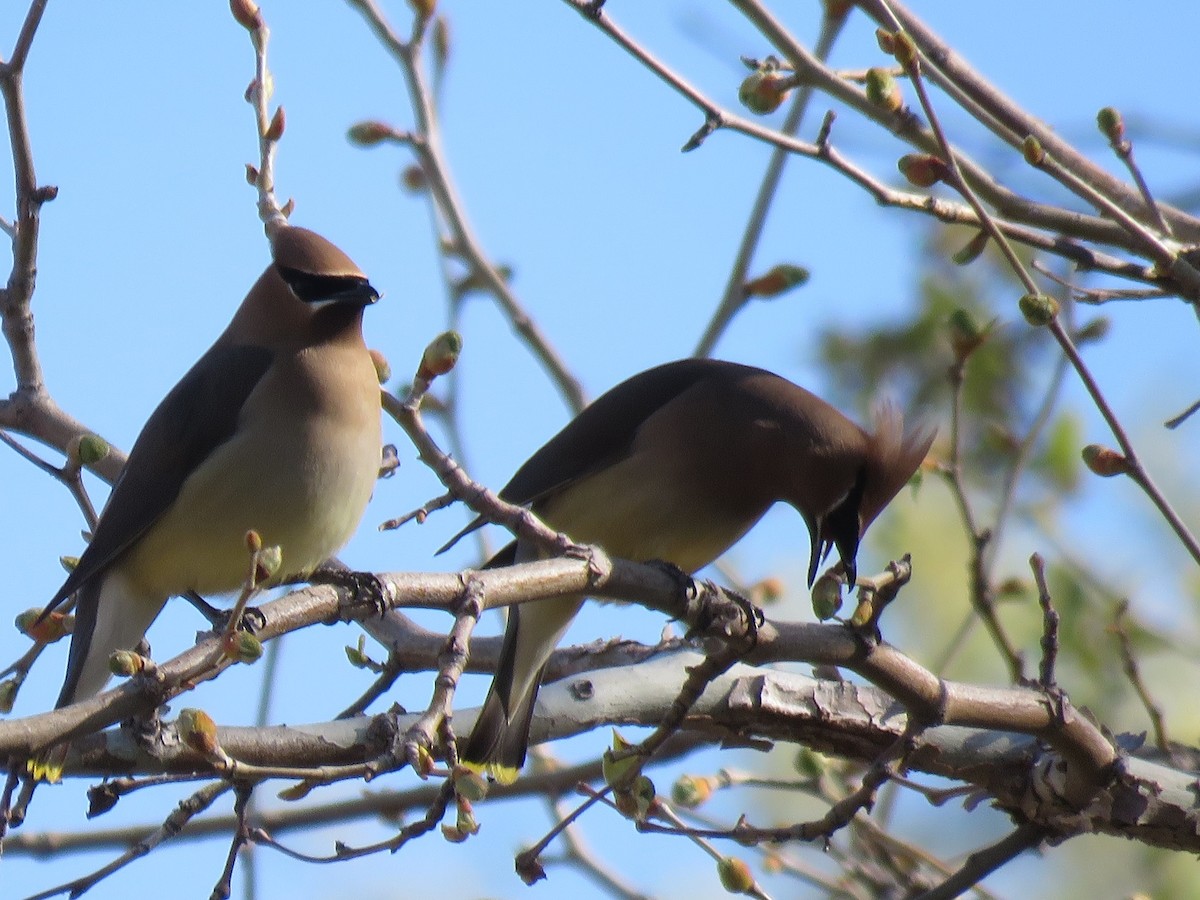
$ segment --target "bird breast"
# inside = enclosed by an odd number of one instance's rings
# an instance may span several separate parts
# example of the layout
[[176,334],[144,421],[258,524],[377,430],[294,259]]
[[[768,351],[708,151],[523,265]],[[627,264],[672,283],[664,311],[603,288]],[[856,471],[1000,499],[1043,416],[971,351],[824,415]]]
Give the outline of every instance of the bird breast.
[[279,576],[307,574],[349,541],[368,502],[379,470],[381,447],[379,386],[375,370],[363,346],[325,347],[318,354],[309,347],[279,358],[246,400],[233,436],[217,448],[185,481],[178,497],[121,564],[127,575],[154,595],[172,595],[191,589],[203,593],[224,593],[238,588],[247,577],[249,560],[244,537],[250,528],[260,533],[265,544],[281,546],[283,561]]

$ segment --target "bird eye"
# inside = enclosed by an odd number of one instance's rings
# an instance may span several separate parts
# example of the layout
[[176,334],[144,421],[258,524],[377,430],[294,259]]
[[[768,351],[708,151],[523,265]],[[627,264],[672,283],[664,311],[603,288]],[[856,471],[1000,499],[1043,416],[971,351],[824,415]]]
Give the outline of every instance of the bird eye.
[[300,300],[307,303],[340,302],[355,302],[365,305],[375,302],[380,296],[363,275],[339,275],[315,274],[284,266],[277,266],[280,275]]

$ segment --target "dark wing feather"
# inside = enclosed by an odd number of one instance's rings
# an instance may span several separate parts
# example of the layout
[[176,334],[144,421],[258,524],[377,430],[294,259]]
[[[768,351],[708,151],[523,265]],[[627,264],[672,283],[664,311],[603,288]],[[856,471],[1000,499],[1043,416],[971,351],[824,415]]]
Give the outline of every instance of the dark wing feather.
[[[655,412],[699,382],[718,374],[752,373],[756,370],[733,363],[706,359],[686,359],[659,366],[634,376],[611,389],[586,408],[526,461],[500,492],[500,497],[513,504],[530,506],[569,485],[607,467],[627,453],[639,429]],[[486,522],[478,517],[437,551],[443,552]]]
[[218,345],[210,349],[165,397],[144,426],[114,487],[93,535],[78,564],[43,612],[43,617],[90,580],[99,575],[161,516],[178,495],[186,478],[220,445],[234,433],[242,406],[271,364],[273,354],[264,347]]

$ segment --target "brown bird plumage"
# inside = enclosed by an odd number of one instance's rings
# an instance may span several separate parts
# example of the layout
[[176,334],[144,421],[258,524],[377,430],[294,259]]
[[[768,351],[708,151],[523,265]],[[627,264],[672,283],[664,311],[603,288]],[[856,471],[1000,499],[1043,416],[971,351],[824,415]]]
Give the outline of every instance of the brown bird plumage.
[[[779,500],[796,508],[808,526],[811,544],[808,578],[811,585],[821,559],[835,546],[851,581],[859,542],[867,527],[908,480],[924,458],[933,438],[931,433],[904,434],[901,417],[889,407],[881,410],[872,433],[864,430],[810,392],[764,370],[722,361],[689,359],[660,366],[630,378],[595,401],[527,461],[500,493],[506,501],[529,506],[548,524],[581,542],[598,544],[612,555],[639,560],[660,559],[695,573],[737,542]],[[511,607],[500,663],[476,726],[461,752],[464,762],[509,782],[524,763],[534,700],[547,659],[583,602],[579,595]],[[514,541],[487,564],[493,566],[533,558],[529,549]],[[446,546],[483,524],[477,519]]]
[[59,708],[99,692],[109,677],[107,659],[115,649],[133,649],[170,596],[187,592],[224,593],[240,587],[248,568],[245,533],[252,528],[283,552],[283,575],[306,574],[339,549],[353,534],[373,489],[380,462],[380,399],[377,375],[361,333],[362,313],[379,295],[344,252],[310,230],[288,226],[276,232],[272,241],[273,260],[242,302],[225,331],[152,413],[135,443],[79,563],[47,606],[47,612],[77,594],[76,621]]

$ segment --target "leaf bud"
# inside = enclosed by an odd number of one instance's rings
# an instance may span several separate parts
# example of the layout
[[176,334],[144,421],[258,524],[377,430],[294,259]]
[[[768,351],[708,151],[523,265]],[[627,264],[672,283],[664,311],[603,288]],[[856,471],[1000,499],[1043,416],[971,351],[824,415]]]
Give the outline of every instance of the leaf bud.
[[746,296],[768,299],[777,297],[791,289],[804,285],[811,275],[805,267],[789,264],[780,264],[773,267],[766,273],[745,283],[744,290]]
[[209,714],[199,708],[183,708],[178,717],[176,727],[181,741],[191,749],[208,757],[216,756],[220,751],[216,724]]
[[1042,293],[1029,293],[1022,296],[1019,301],[1019,309],[1029,324],[1036,327],[1048,325],[1057,317],[1060,307],[1058,301],[1054,298]]
[[395,133],[392,127],[380,121],[366,120],[354,124],[348,129],[347,136],[351,142],[360,146],[375,146],[393,137]]
[[793,79],[786,74],[771,66],[767,66],[753,72],[745,78],[739,87],[738,96],[741,103],[752,112],[758,115],[767,115],[777,110],[787,98],[793,86]]
[[1084,463],[1091,472],[1102,477],[1110,477],[1129,473],[1131,469],[1127,458],[1116,450],[1096,444],[1089,444],[1082,449],[1081,454]]
[[906,154],[897,161],[897,167],[903,176],[914,186],[926,188],[948,179],[950,172],[948,165],[939,157],[929,154]]
[[727,856],[721,858],[718,863],[718,873],[721,884],[727,892],[744,894],[748,893],[754,888],[755,880],[748,864],[739,858]]
[[893,113],[899,111],[904,105],[903,94],[896,80],[888,70],[878,67],[871,67],[866,74],[866,94],[871,103]]
[[462,338],[457,331],[446,331],[431,341],[424,351],[416,376],[425,381],[429,381],[452,370],[457,362],[463,346]]
[[837,614],[843,603],[841,593],[841,581],[837,576],[825,572],[814,584],[811,590],[811,601],[814,614],[819,621],[827,621]]

